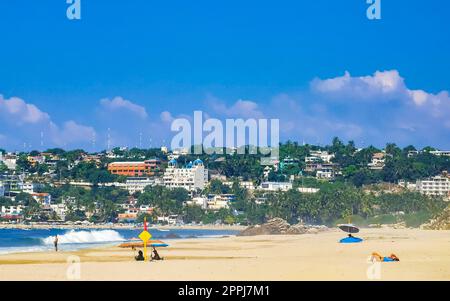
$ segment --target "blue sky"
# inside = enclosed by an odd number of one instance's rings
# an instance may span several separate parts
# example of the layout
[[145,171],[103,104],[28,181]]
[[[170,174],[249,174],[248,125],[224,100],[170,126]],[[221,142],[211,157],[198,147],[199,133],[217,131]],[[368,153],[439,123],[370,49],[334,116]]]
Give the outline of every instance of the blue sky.
[[[96,149],[106,148],[108,127],[113,145],[139,146],[142,132],[142,147],[156,146],[171,140],[170,121],[181,116],[192,116],[194,110],[203,110],[208,116],[220,118],[279,118],[282,141],[288,139],[325,144],[334,136],[355,140],[358,146],[376,145],[381,147],[387,142],[396,142],[402,146],[413,144],[419,147],[431,145],[441,148],[450,148],[450,99],[447,92],[450,88],[450,22],[448,1],[382,0],[382,20],[371,21],[366,18],[366,0],[263,1],[243,0],[189,1],[117,0],[81,0],[81,20],[71,21],[66,18],[66,0],[6,0],[0,2],[0,147],[12,150],[27,150],[58,146],[69,148],[82,147],[91,150],[94,135]],[[41,147],[41,131],[44,137]]]

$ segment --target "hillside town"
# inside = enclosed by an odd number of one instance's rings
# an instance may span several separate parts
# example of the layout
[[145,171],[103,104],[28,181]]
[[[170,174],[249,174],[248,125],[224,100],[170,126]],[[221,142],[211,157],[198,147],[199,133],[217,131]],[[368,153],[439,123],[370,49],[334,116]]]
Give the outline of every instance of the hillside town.
[[[399,198],[407,196],[406,207],[410,206],[411,198],[419,202],[433,202],[436,211],[442,209],[450,197],[450,152],[428,148],[417,150],[412,146],[402,149],[390,143],[383,150],[372,147],[357,149],[352,142],[345,144],[335,137],[331,145],[323,147],[288,142],[280,145],[280,158],[272,165],[262,166],[257,155],[221,154],[193,156],[188,149],[169,150],[166,146],[156,149],[143,149],[119,147],[106,151],[90,153],[80,150],[49,149],[45,151],[11,152],[0,150],[0,223],[73,223],[84,224],[107,223],[119,224],[138,223],[146,216],[154,223],[163,224],[204,223],[251,224],[264,221],[274,217],[314,223],[328,223],[351,214],[358,214],[366,218],[403,213],[408,210],[399,205],[392,209],[395,196]],[[329,206],[340,207],[328,216],[313,213],[312,205],[324,210]],[[354,192],[359,194],[341,201],[328,195],[340,191],[344,194]],[[374,203],[364,207],[364,200],[368,194]],[[383,210],[383,202],[389,198],[391,203]],[[424,208],[414,209],[410,213],[419,213]]]

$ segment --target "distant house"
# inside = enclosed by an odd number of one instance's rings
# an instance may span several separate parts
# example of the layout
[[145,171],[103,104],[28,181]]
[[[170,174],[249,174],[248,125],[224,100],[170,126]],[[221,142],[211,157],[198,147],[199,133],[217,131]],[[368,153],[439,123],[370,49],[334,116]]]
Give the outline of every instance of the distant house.
[[27,182],[23,182],[18,184],[19,188],[19,189],[26,193],[31,194],[35,193],[38,189],[43,187],[43,185],[38,183]]
[[23,216],[22,212],[23,210],[23,206],[19,205],[17,206],[1,206],[0,211],[0,217],[4,220],[10,221],[19,222],[23,220]]
[[182,221],[178,215],[171,215],[167,216],[158,216],[157,219],[158,223],[166,224],[170,225],[174,225],[182,223]]
[[259,190],[272,191],[287,191],[291,189],[293,187],[291,182],[262,182],[260,186],[258,188]]
[[188,201],[186,203],[187,206],[198,206],[202,208],[203,209],[207,209],[208,204],[207,203],[207,198],[202,196],[198,197],[195,197]]
[[434,155],[437,156],[449,156],[450,158],[450,151],[445,151],[435,150],[433,151],[429,151],[429,153]]
[[[252,181],[248,181],[238,180],[239,186],[248,190],[253,190],[255,189],[255,185]],[[223,182],[223,184],[231,188],[233,188],[232,187],[234,183],[233,181],[227,181]]]
[[67,214],[68,210],[67,206],[63,203],[59,203],[61,204],[51,204],[50,207],[53,212],[55,212],[58,217],[63,221],[64,221]]
[[307,163],[306,165],[305,172],[316,173],[316,178],[319,179],[323,179],[330,180],[334,179],[337,175],[341,174],[341,172],[338,164],[332,163]]
[[139,209],[135,208],[130,208],[124,213],[118,214],[118,218],[119,222],[135,222],[140,212],[139,213]]
[[320,189],[319,188],[303,187],[299,187],[298,190],[299,192],[304,193],[316,193],[320,191]]
[[235,198],[234,194],[222,194],[218,195],[209,195],[207,201],[207,209],[210,210],[216,211],[222,209],[226,209],[230,207],[230,203],[234,201],[236,199]]
[[327,163],[331,163],[331,161],[334,157],[334,154],[330,154],[326,151],[311,151],[309,156],[306,156],[305,159],[305,163],[313,163],[320,162]]
[[32,193],[31,195],[35,201],[39,203],[40,205],[49,206],[50,206],[51,202],[51,195],[48,193]]
[[385,160],[386,154],[382,152],[377,152],[379,153],[374,153],[372,157],[372,161],[369,163],[368,164],[369,169],[374,170],[381,170],[384,168],[385,164]]

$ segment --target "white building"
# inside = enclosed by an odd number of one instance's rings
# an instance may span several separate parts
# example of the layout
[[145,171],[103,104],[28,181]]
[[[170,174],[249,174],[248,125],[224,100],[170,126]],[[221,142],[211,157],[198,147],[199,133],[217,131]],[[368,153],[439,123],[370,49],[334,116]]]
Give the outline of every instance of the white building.
[[448,196],[450,192],[450,179],[446,177],[441,176],[437,176],[429,179],[419,180],[418,180],[416,184],[417,190],[422,193],[427,195],[444,196]]
[[333,179],[334,177],[334,170],[331,168],[324,168],[326,169],[321,169],[316,171],[316,178],[319,179]]
[[207,208],[208,210],[217,211],[221,209],[228,209],[229,207],[230,200],[227,198],[220,195],[216,195],[211,199],[208,200],[207,204]]
[[431,151],[428,153],[438,156],[450,156],[450,151],[444,151],[436,150],[435,151]]
[[8,168],[10,170],[15,170],[16,168],[17,158],[18,157],[14,154],[9,153],[5,155],[2,155],[2,157],[0,161],[4,163]]
[[137,192],[143,192],[146,187],[149,186],[154,186],[158,184],[160,183],[158,182],[156,178],[142,177],[128,177],[126,181],[125,187],[131,195]]
[[331,161],[334,157],[334,154],[330,154],[326,151],[311,151],[310,154],[310,156],[305,157],[305,162],[308,163],[321,162],[319,161],[326,163],[331,163]]
[[157,218],[157,222],[159,223],[171,225],[181,224],[182,222],[182,221],[178,215],[171,215],[167,216],[158,216]]
[[385,164],[385,153],[381,152],[373,154],[372,159],[373,160],[369,163],[368,164],[369,169],[374,170],[381,170],[384,168]]
[[139,209],[139,213],[144,213],[151,214],[153,210],[153,209],[154,208],[149,205],[140,205]]
[[[252,181],[248,181],[238,180],[239,186],[242,188],[249,190],[255,190],[255,186],[253,182]],[[232,181],[226,181],[222,183],[231,188],[233,187],[234,182]]]
[[208,181],[208,170],[204,166],[203,162],[199,159],[192,162],[181,168],[177,166],[177,161],[173,159],[168,163],[168,166],[164,173],[163,178],[163,182],[165,187],[172,188],[184,188],[190,191],[194,191],[198,189],[203,190]]
[[262,182],[258,189],[268,191],[287,191],[291,189],[292,189],[292,183],[290,182]]
[[319,188],[303,187],[299,187],[298,190],[299,192],[304,193],[315,193],[319,192],[320,189]]
[[58,217],[63,221],[64,221],[67,214],[68,209],[66,205],[63,203],[59,203],[61,204],[51,204],[50,206],[51,210],[55,212]]
[[17,206],[1,206],[1,215],[18,215],[22,214],[23,208],[23,206],[19,205]]
[[31,194],[36,193],[39,188],[43,187],[43,185],[38,183],[26,182],[21,182],[23,183],[19,183],[19,189],[26,193]]
[[207,209],[207,198],[205,197],[195,197],[185,203],[187,204],[185,205],[190,206],[198,206],[202,208],[203,209]]

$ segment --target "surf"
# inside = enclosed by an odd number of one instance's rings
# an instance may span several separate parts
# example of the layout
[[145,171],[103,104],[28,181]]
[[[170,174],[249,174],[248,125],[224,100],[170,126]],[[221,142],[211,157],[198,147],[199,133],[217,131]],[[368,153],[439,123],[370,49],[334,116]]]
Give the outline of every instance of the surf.
[[[71,230],[62,235],[58,235],[58,240],[59,244],[79,244],[98,243],[117,242],[123,241],[127,240],[116,231],[112,230],[101,230],[83,231],[79,231]],[[52,245],[56,236],[49,236],[42,239],[42,240],[45,245]]]

